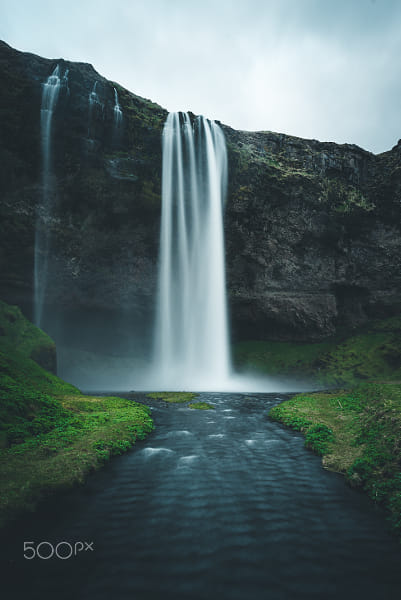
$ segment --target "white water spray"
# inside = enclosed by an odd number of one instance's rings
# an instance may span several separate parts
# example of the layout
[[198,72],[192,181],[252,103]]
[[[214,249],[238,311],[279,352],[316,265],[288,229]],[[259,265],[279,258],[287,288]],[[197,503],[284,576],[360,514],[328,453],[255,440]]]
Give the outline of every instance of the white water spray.
[[[54,110],[58,100],[61,84],[60,69],[58,64],[43,86],[40,118],[41,122],[42,175],[43,203],[44,216],[48,216],[51,202],[52,190],[52,183],[51,179],[52,169],[51,159],[52,123]],[[49,238],[47,233],[43,231],[39,223],[39,217],[38,215],[35,236],[35,254],[34,277],[34,321],[36,325],[40,327],[42,323],[42,315],[47,282],[47,271]],[[63,76],[63,83],[68,87],[68,70]]]
[[161,226],[159,284],[155,342],[155,367],[157,374],[157,385],[169,389],[220,389],[226,385],[231,373],[226,301],[223,218],[223,206],[226,189],[227,169],[226,147],[223,132],[217,124],[199,116],[192,125],[187,113],[169,113],[163,132],[162,214]]

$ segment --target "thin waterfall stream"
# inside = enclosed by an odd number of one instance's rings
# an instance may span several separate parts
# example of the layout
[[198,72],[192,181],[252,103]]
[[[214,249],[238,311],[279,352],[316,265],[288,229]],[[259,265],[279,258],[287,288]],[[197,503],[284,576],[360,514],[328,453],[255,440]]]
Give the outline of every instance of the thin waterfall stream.
[[[57,65],[47,80],[43,85],[41,109],[40,114],[41,136],[42,164],[42,203],[44,216],[48,216],[52,199],[53,190],[52,181],[52,128],[53,116],[59,95],[62,82],[61,78],[59,65]],[[35,235],[34,276],[34,321],[38,328],[42,326],[43,309],[47,284],[47,276],[49,245],[49,236],[48,232],[40,223],[39,215],[37,215],[37,221]],[[64,79],[69,75],[66,71]]]
[[114,90],[114,120],[114,125],[117,129],[121,126],[123,115],[120,104],[119,105],[118,93],[115,87]]

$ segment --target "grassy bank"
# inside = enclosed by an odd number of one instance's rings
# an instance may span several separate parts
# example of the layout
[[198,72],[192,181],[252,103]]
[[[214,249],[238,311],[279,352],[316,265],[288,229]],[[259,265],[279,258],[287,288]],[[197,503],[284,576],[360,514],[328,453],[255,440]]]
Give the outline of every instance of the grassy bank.
[[240,371],[251,371],[270,375],[310,381],[323,386],[351,386],[378,377],[393,380],[401,380],[401,317],[394,317],[389,319],[374,321],[350,336],[348,332],[320,343],[301,343],[253,341],[236,343],[233,350],[234,362]]
[[343,474],[352,485],[365,491],[373,501],[384,507],[389,513],[392,525],[401,540],[401,384],[371,383],[361,385],[352,390],[328,393],[301,394],[273,408],[269,414],[271,418],[305,434],[305,445],[322,456],[323,467]]
[[54,345],[49,338],[25,319],[18,309],[1,303],[0,310],[0,347],[0,527],[24,511],[33,509],[42,498],[59,490],[63,490],[83,481],[88,473],[98,468],[111,456],[122,453],[154,428],[149,409],[138,403],[117,398],[90,397],[81,394],[79,390],[44,369],[31,358],[39,353],[42,357],[53,351]]

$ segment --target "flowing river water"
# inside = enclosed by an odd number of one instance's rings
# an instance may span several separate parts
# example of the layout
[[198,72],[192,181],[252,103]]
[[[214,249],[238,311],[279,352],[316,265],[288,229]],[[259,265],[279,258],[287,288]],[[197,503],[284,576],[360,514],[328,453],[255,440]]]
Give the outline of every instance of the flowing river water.
[[[267,417],[269,407],[286,397],[274,395],[208,394],[203,392],[198,399],[215,405],[215,410],[192,410],[183,405],[151,401],[156,429],[147,439],[91,476],[85,486],[53,499],[9,531],[1,546],[4,573],[2,587],[5,599],[20,598],[103,600],[260,600],[341,599],[388,600],[401,598],[401,546],[386,531],[384,516],[361,494],[349,488],[341,476],[322,470],[321,459],[304,448],[302,435],[284,428]],[[93,544],[93,549],[64,560],[56,557],[24,559],[23,543],[42,544],[40,552],[45,557],[61,542]],[[60,555],[68,556],[68,545],[59,546]]]

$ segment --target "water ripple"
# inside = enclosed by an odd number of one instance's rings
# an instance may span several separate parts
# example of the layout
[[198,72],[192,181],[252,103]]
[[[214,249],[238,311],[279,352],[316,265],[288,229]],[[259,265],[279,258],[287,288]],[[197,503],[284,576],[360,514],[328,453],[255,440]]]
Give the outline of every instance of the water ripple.
[[[202,394],[201,401],[214,401],[213,419],[201,412],[181,407],[158,405],[156,429],[149,438],[90,478],[87,485],[53,501],[13,532],[7,548],[7,573],[14,588],[21,587],[21,598],[32,597],[32,589],[43,600],[73,597],[79,600],[124,600],[134,598],[146,600],[327,600],[353,600],[359,596],[366,600],[399,600],[401,585],[401,548],[385,531],[384,519],[365,497],[349,488],[340,476],[322,470],[320,458],[305,450],[303,437],[268,420],[267,411],[276,401],[274,396],[254,396]],[[78,557],[67,566],[56,561],[23,561],[21,554],[24,540],[93,539],[96,550],[92,556]]]

